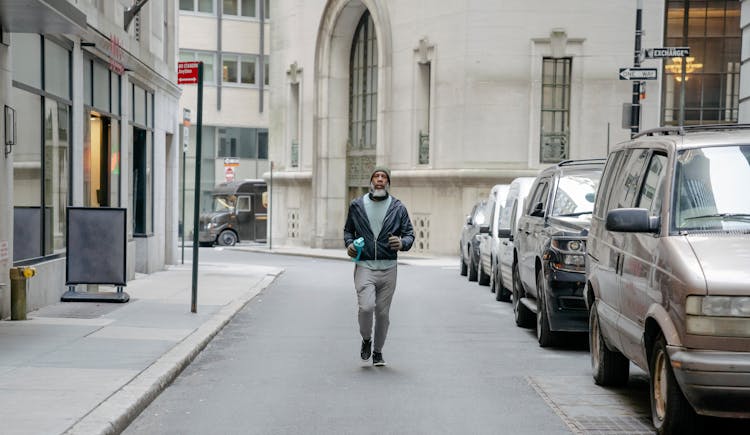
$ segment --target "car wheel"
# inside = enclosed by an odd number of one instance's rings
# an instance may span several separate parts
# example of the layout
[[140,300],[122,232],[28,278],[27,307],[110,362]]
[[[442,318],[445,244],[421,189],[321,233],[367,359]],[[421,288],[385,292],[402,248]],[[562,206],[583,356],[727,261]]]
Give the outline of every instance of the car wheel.
[[478,280],[478,266],[474,260],[474,256],[470,254],[469,257],[468,276],[468,280],[473,282]]
[[468,268],[465,260],[463,256],[463,253],[461,253],[460,256],[460,275],[462,276],[466,276],[468,271]]
[[514,263],[512,271],[513,281],[513,307],[515,322],[518,327],[529,328],[533,326],[533,313],[520,301],[524,294],[520,277],[517,263]]
[[536,331],[539,344],[542,347],[549,347],[554,345],[557,340],[557,334],[551,331],[549,324],[549,320],[546,297],[545,280],[543,270],[540,268],[537,273],[537,304],[536,327]]
[[597,385],[606,386],[622,386],[628,383],[629,369],[629,361],[622,353],[608,349],[601,332],[598,316],[595,303],[591,308],[589,319],[589,339],[591,363],[594,381]]
[[484,271],[483,267],[483,263],[480,258],[478,266],[478,283],[479,285],[488,286],[490,283],[490,276],[486,273]]
[[233,231],[229,230],[223,230],[219,235],[217,239],[221,246],[234,246],[237,242],[237,235]]
[[678,434],[699,433],[701,421],[683,394],[675,378],[667,351],[665,338],[661,333],[654,344],[649,366],[650,370],[650,395],[652,422],[658,434]]

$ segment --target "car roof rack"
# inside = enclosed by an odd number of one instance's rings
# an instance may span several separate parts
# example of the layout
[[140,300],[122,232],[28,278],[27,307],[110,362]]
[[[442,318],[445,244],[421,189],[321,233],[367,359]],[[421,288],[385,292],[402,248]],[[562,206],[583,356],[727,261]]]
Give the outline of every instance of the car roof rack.
[[665,135],[676,134],[682,136],[689,132],[712,131],[732,130],[741,129],[750,129],[750,124],[706,124],[702,125],[674,126],[668,126],[646,130],[634,136],[633,139],[645,136],[653,136],[658,134]]
[[587,159],[567,160],[563,160],[557,164],[558,167],[565,166],[579,165],[595,163],[601,163],[606,161],[606,159],[600,158],[594,159]]

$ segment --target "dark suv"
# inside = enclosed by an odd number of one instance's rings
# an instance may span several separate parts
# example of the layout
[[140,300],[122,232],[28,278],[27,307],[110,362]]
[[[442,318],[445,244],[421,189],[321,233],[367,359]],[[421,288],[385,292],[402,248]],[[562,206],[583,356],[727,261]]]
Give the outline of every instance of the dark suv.
[[513,306],[517,326],[531,327],[536,316],[537,336],[540,346],[546,347],[557,343],[559,331],[574,332],[586,332],[588,328],[588,314],[583,295],[585,279],[585,244],[588,233],[597,188],[605,160],[566,160],[541,172],[531,188],[524,212],[519,221],[515,240],[516,260],[513,266]]

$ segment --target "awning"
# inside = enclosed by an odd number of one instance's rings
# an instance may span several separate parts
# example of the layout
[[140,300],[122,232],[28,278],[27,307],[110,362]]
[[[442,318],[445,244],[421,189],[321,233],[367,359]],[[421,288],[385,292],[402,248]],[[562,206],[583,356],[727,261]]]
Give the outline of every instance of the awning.
[[80,10],[67,0],[0,0],[0,23],[3,31],[21,33],[71,34],[83,34],[86,30],[86,15]]

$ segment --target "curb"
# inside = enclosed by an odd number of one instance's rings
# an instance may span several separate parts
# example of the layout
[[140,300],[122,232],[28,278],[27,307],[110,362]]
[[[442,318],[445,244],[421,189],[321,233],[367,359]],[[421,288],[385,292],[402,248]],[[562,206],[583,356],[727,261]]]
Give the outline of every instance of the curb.
[[336,260],[343,261],[351,261],[350,257],[336,256],[322,253],[292,252],[264,249],[256,249],[244,247],[224,247],[224,249],[238,251],[260,253],[264,254],[283,255],[301,257]]
[[125,430],[132,421],[178,376],[241,309],[263,290],[269,286],[284,271],[282,270],[275,274],[267,274],[247,292],[239,298],[227,304],[192,333],[159,358],[76,422],[63,433],[66,435],[92,434],[101,435],[118,434]]

